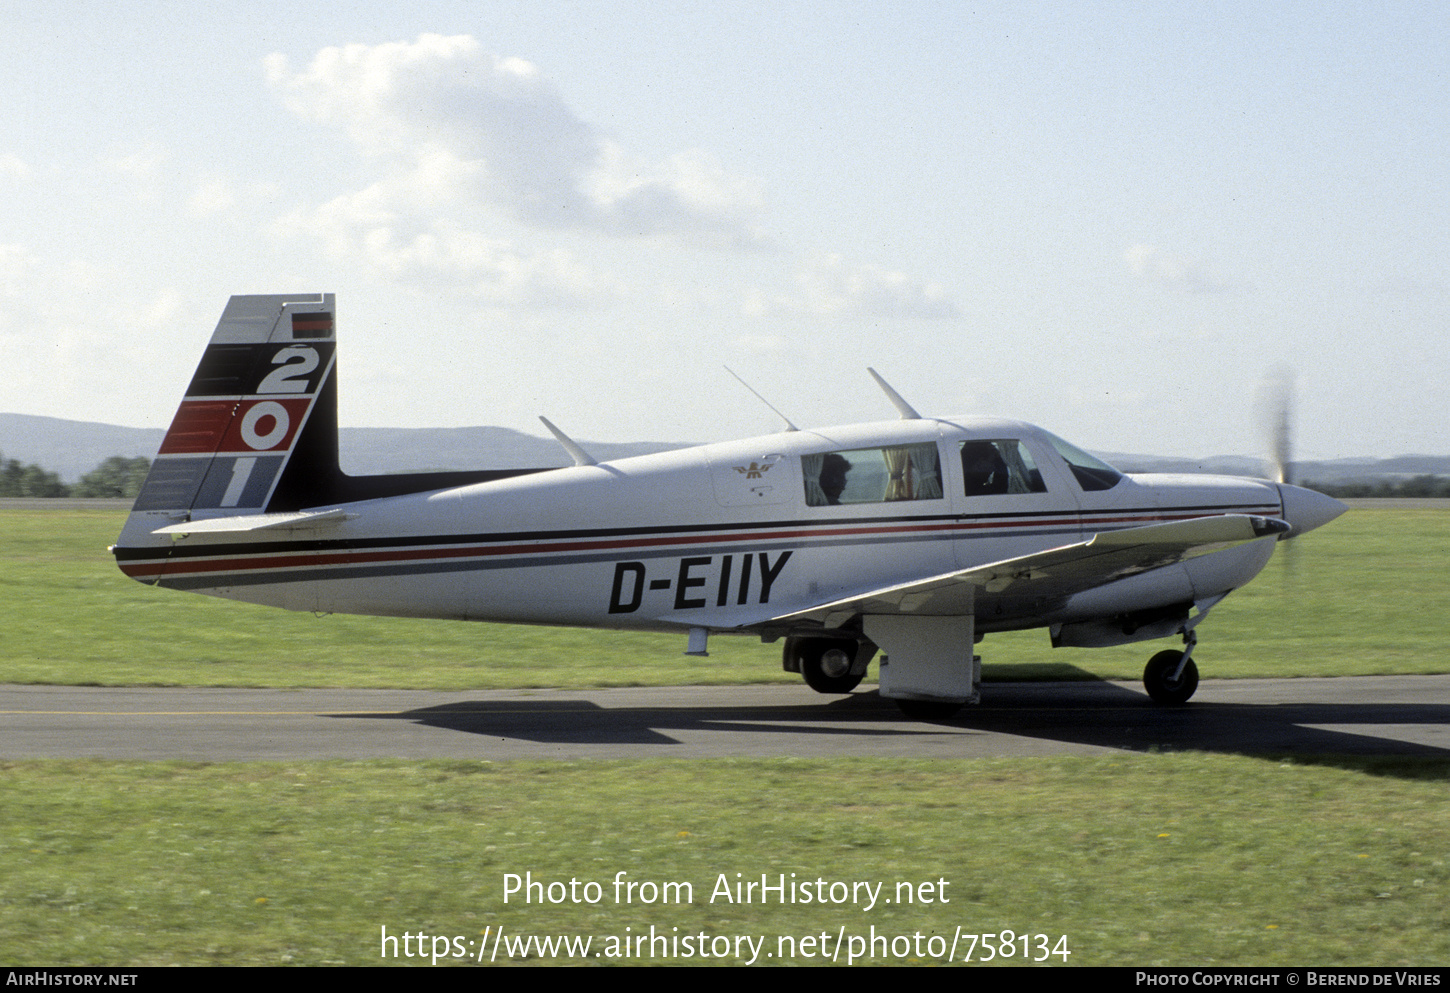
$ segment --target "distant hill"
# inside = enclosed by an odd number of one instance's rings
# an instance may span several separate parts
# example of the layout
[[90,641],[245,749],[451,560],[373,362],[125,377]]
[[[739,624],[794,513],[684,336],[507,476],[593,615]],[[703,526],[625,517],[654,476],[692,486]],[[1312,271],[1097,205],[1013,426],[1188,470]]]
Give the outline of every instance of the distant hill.
[[[459,428],[342,428],[339,436],[344,470],[359,475],[390,472],[564,466],[571,461],[555,441],[500,427]],[[164,433],[161,429],[139,429],[45,417],[0,413],[0,454],[27,464],[36,463],[72,483],[112,455],[154,457]],[[1450,456],[1405,455],[1384,459],[1363,458],[1296,463],[1298,481],[1333,484],[1400,479],[1421,475],[1450,475]],[[1237,456],[1219,456],[1196,460],[1117,453],[1097,453],[1107,461],[1125,472],[1205,473],[1242,476],[1264,476],[1268,470],[1260,459]],[[582,446],[601,461],[685,447],[689,442],[600,443],[579,439]]]
[[164,434],[162,430],[128,428],[92,422],[73,421],[48,417],[0,413],[0,453],[7,459],[15,459],[24,464],[36,464],[59,475],[64,482],[73,483],[111,455],[154,458]]
[[[389,428],[341,428],[339,440],[343,470],[356,475],[417,471],[569,466],[573,461],[554,439],[536,437],[503,427],[393,429]],[[594,457],[602,461],[687,447],[687,443],[650,442],[628,443],[609,443],[575,439]]]
[[[1424,475],[1450,475],[1450,456],[1403,455],[1385,459],[1359,458],[1294,462],[1293,477],[1297,482],[1340,485],[1353,483],[1401,480]],[[1239,456],[1218,456],[1196,460],[1117,453],[1096,453],[1121,471],[1132,473],[1183,473],[1259,477],[1266,477],[1270,470],[1262,459]]]
[[[343,469],[358,475],[411,471],[566,466],[572,461],[553,439],[536,437],[502,427],[402,429],[382,428],[341,428],[339,442]],[[0,455],[27,464],[38,464],[71,484],[112,455],[154,458],[165,432],[160,429],[140,429],[38,416],[0,413]],[[685,447],[685,443],[649,442],[619,444],[579,440],[585,449],[601,461]]]

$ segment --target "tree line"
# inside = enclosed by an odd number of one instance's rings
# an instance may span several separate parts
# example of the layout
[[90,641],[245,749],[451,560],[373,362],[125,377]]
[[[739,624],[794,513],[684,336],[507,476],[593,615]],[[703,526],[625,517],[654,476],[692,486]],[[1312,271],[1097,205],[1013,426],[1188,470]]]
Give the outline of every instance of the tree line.
[[66,497],[135,499],[151,465],[149,458],[113,456],[105,460],[74,484],[65,484],[57,474],[34,464],[22,464],[15,458],[6,459],[0,452],[0,497],[32,497],[51,498]]
[[[152,462],[143,457],[111,456],[74,484],[65,484],[57,474],[34,464],[23,465],[16,459],[5,459],[0,452],[0,497],[25,497],[136,498]],[[1450,477],[1426,474],[1402,480],[1383,479],[1361,482],[1331,484],[1310,482],[1303,485],[1337,498],[1450,498]]]
[[1380,479],[1361,482],[1350,482],[1333,484],[1307,483],[1303,485],[1336,498],[1450,498],[1450,477],[1430,474],[1424,474],[1401,480]]

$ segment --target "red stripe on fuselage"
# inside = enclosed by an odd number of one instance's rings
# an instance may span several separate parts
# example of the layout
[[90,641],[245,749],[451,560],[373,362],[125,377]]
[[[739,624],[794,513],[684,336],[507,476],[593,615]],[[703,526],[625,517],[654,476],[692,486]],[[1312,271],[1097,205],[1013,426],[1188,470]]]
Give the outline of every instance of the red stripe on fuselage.
[[[342,565],[361,566],[411,561],[422,562],[515,555],[542,555],[586,551],[632,551],[680,546],[754,543],[795,539],[850,537],[882,537],[906,534],[951,534],[1009,529],[1078,527],[1076,514],[1028,520],[968,520],[915,525],[810,527],[710,535],[673,535],[645,538],[536,541],[500,544],[324,552],[278,551],[261,554],[241,550],[191,558],[175,556],[151,563],[121,562],[122,572],[133,578],[153,577],[164,572],[169,575],[215,573],[219,575],[265,569],[301,570]],[[1133,512],[1132,516],[1096,517],[1082,524],[1116,524],[1127,526],[1191,519],[1206,516],[1201,512],[1166,510],[1160,513]],[[1254,513],[1271,517],[1279,508],[1234,509],[1224,513]],[[547,557],[537,564],[548,565]]]

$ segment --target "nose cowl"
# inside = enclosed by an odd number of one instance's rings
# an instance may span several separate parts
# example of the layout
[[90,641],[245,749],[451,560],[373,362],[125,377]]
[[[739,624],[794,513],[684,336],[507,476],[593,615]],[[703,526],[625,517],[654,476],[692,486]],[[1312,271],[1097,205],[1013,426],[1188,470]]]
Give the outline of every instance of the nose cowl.
[[1284,520],[1289,523],[1292,529],[1285,537],[1294,537],[1328,523],[1342,514],[1348,509],[1346,505],[1335,499],[1313,490],[1286,484],[1276,484],[1281,496]]

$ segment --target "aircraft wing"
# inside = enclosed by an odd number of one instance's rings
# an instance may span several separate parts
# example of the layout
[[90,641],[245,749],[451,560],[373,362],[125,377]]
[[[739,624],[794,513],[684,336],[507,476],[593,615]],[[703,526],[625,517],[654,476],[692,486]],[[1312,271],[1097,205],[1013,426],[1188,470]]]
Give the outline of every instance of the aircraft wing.
[[[1220,515],[1096,533],[1086,541],[976,567],[864,591],[807,608],[770,616],[757,616],[736,622],[742,627],[793,620],[815,620],[830,626],[833,620],[855,614],[911,614],[921,616],[960,616],[972,613],[981,594],[1026,597],[1059,598],[1245,542],[1286,532],[1289,526],[1278,519],[1240,515]],[[697,622],[719,628],[719,618],[708,621],[703,610]],[[671,620],[690,622],[677,614]]]

